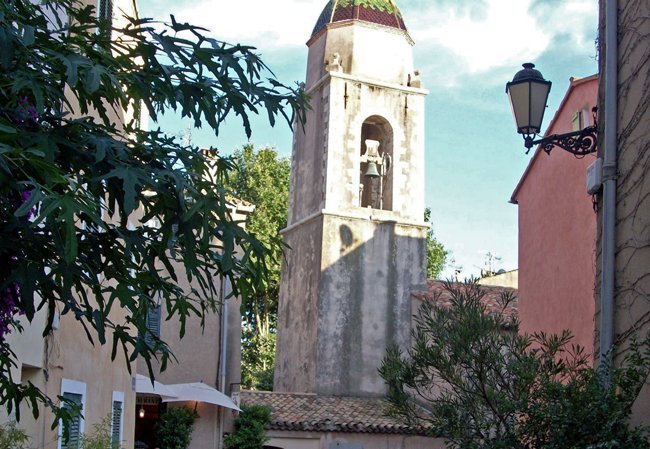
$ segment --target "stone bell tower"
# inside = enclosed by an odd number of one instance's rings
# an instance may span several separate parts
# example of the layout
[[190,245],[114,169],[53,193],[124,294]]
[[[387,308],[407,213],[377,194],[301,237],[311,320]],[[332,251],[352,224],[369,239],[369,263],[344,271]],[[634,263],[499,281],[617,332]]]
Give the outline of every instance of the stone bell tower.
[[308,42],[308,62],[305,88],[311,99],[306,125],[295,125],[293,146],[289,221],[282,235],[290,247],[282,268],[275,376],[275,391],[310,392],[324,395],[381,396],[387,390],[377,371],[388,345],[409,346],[412,314],[410,292],[425,284],[424,167],[424,102],[427,91],[421,88],[418,71],[413,69],[411,40],[398,9],[393,0],[330,0],[322,11]]

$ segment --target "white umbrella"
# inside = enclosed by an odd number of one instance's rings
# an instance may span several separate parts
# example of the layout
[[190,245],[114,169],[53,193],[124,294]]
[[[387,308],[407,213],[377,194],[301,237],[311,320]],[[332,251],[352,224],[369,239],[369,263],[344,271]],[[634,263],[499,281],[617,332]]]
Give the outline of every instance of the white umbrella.
[[167,398],[172,398],[176,397],[176,394],[172,388],[159,382],[154,380],[152,385],[151,379],[143,375],[137,374],[135,381],[135,389],[136,393],[152,395],[157,395],[164,399]]
[[239,411],[241,411],[239,407],[227,396],[221,392],[201,382],[173,384],[167,386],[175,392],[175,397],[163,398],[163,402],[171,402],[192,401],[203,402]]

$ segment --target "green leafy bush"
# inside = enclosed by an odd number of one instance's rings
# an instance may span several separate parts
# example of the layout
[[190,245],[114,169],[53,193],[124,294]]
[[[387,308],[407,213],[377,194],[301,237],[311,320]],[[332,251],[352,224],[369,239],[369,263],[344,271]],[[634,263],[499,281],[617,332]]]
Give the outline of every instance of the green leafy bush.
[[0,449],[29,449],[29,438],[25,431],[17,426],[15,422],[11,421],[0,425]]
[[235,432],[225,438],[224,442],[227,448],[232,449],[262,449],[264,444],[268,439],[265,434],[265,427],[271,422],[271,411],[268,407],[255,405],[253,406],[242,406],[242,410],[235,422]]
[[[588,449],[605,448],[650,449],[647,428],[632,428],[628,421],[632,406],[650,373],[650,339],[644,346],[633,344],[623,368],[592,368],[589,358],[581,348],[571,344],[572,335],[567,331],[559,335],[536,334],[523,336],[516,332],[516,323],[506,320],[502,314],[489,313],[481,301],[485,293],[475,281],[465,284],[447,283],[446,288],[451,300],[451,307],[438,307],[436,301],[423,303],[416,317],[412,348],[404,356],[398,348],[390,348],[379,371],[388,384],[392,413],[402,418],[411,425],[428,429],[431,435],[445,437],[450,449]],[[504,305],[514,298],[502,297]]]
[[112,425],[111,420],[111,416],[107,415],[99,423],[93,424],[93,431],[90,433],[84,433],[80,440],[80,449],[119,449],[120,443],[116,442],[113,444],[111,437],[111,429]]
[[194,422],[199,416],[196,411],[183,407],[173,407],[166,410],[161,416],[156,426],[156,435],[161,449],[185,449],[189,446]]

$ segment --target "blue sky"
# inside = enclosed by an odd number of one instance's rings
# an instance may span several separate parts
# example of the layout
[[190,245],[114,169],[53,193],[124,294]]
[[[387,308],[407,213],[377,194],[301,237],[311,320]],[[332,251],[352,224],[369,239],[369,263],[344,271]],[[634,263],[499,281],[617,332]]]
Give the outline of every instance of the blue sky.
[[[430,92],[426,102],[426,204],[431,206],[435,235],[452,252],[453,264],[443,273],[450,276],[457,267],[463,276],[477,275],[483,267],[488,252],[500,258],[494,266],[508,270],[517,268],[517,206],[507,203],[530,158],[524,151],[521,137],[516,133],[504,87],[524,62],[533,62],[553,85],[543,127],[547,126],[568,87],[570,76],[584,77],[596,73],[597,0],[397,0],[414,43],[415,66],[421,69],[423,84]],[[216,39],[253,46],[284,84],[304,81],[307,51],[305,43],[326,0],[139,0],[140,16],[166,20],[171,13],[179,19],[209,28]],[[207,130],[192,130],[192,142],[201,146],[216,146],[226,154],[247,142],[239,121],[235,117],[216,138]],[[270,128],[263,117],[255,121],[251,143],[276,147],[283,156],[291,154],[291,131],[282,121]],[[168,115],[160,124],[164,131],[181,134],[190,123]]]

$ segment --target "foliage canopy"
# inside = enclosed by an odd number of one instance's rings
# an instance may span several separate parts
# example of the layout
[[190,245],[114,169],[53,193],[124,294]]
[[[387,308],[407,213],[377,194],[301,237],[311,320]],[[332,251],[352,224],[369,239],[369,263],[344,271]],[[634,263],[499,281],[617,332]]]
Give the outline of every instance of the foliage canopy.
[[[650,448],[646,429],[629,427],[628,420],[632,404],[647,379],[650,368],[650,345],[634,346],[624,368],[610,369],[612,383],[606,383],[605,368],[599,370],[591,367],[588,357],[581,348],[572,345],[569,331],[559,335],[518,335],[513,325],[500,314],[488,313],[482,301],[485,292],[477,283],[465,284],[447,283],[446,288],[451,299],[451,307],[438,307],[435,302],[425,302],[418,311],[413,336],[413,348],[403,355],[397,348],[390,349],[379,371],[389,386],[389,397],[393,413],[412,425],[427,428],[432,435],[445,437],[450,448],[485,449],[636,448]],[[513,298],[505,296],[502,303],[507,304]]]
[[262,449],[264,444],[268,439],[265,432],[265,428],[271,421],[271,411],[268,407],[257,405],[244,406],[241,411],[235,422],[235,432],[224,439],[224,443],[228,449]]
[[[206,123],[217,134],[223,119],[235,113],[250,136],[249,114],[265,113],[273,125],[277,117],[303,122],[304,92],[279,83],[251,47],[222,43],[207,36],[204,30],[173,19],[166,25],[146,19],[124,17],[125,26],[111,27],[98,19],[93,8],[75,0],[30,1],[7,0],[0,3],[0,251],[0,291],[3,299],[0,314],[0,404],[19,416],[19,404],[27,399],[35,415],[38,401],[55,405],[33,385],[16,383],[10,374],[16,358],[5,338],[7,332],[20,329],[16,319],[21,314],[30,322],[39,310],[48,316],[43,336],[50,335],[55,315],[70,315],[82,325],[90,342],[111,345],[113,359],[121,350],[129,364],[140,356],[151,369],[151,357],[159,357],[163,370],[171,354],[166,344],[149,333],[145,322],[148,309],[161,297],[168,312],[181,322],[181,335],[189,315],[202,316],[214,307],[219,295],[210,279],[219,276],[229,277],[234,291],[246,297],[265,285],[271,243],[261,243],[232,219],[224,178],[235,167],[227,158],[206,159],[199,151],[158,130],[144,131],[139,127],[141,105],[155,124],[163,112],[173,110],[192,120],[197,128]],[[178,284],[184,276],[196,287],[186,292]]]
[[[426,271],[427,279],[437,279],[444,268],[445,268],[449,254],[449,251],[445,249],[443,244],[436,239],[431,224],[431,226],[427,232],[426,241]],[[431,220],[431,211],[430,207],[426,207],[424,215],[424,221],[429,224]]]
[[236,196],[255,205],[255,209],[247,220],[246,229],[258,239],[269,246],[272,252],[271,261],[268,266],[268,275],[264,286],[244,300],[242,304],[243,325],[242,348],[242,387],[251,389],[273,390],[273,371],[275,355],[275,341],[282,255],[280,230],[286,227],[288,211],[290,164],[289,158],[279,156],[274,148],[262,148],[255,150],[252,145],[247,145],[235,152],[233,158],[236,168],[229,180],[229,185]]

